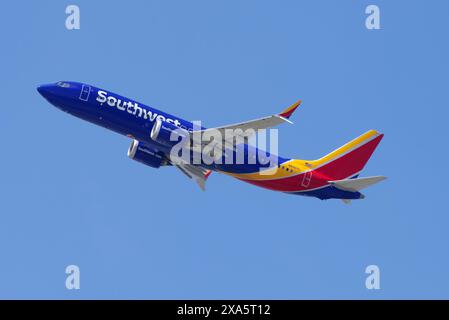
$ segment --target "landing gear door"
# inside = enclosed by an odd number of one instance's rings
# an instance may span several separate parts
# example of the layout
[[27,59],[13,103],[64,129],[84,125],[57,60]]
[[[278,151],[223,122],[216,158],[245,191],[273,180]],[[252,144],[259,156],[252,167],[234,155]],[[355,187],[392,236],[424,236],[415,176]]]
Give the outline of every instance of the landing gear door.
[[91,87],[87,85],[82,85],[81,93],[80,94],[79,99],[83,101],[88,101],[89,95],[90,95]]

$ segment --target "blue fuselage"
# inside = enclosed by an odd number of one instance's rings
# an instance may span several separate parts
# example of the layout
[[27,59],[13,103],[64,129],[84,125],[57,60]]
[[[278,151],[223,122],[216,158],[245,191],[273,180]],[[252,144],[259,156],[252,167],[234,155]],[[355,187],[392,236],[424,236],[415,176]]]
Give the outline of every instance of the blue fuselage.
[[[59,83],[42,85],[38,87],[38,91],[42,95],[52,104],[63,111],[80,118],[111,130],[144,143],[157,152],[167,155],[169,154],[171,147],[153,141],[150,137],[150,133],[157,120],[172,124],[178,127],[191,132],[195,128],[193,123],[143,104],[136,101],[97,87],[77,82],[57,82]],[[241,165],[226,164],[224,160],[222,164],[208,164],[202,163],[201,165],[209,169],[223,171],[233,173],[241,173],[254,172],[267,165],[261,163],[257,160],[255,164],[250,164],[246,163]],[[258,153],[257,149],[244,145],[245,159]],[[280,163],[288,159],[278,158]]]
[[38,91],[52,104],[63,111],[80,118],[137,140],[153,144],[149,134],[151,131],[156,119],[169,122],[189,131],[192,130],[192,123],[161,111],[120,95],[92,86],[75,82],[61,82],[57,84],[42,85],[38,87]]
[[[193,123],[109,91],[85,84],[76,82],[60,82],[53,84],[40,85],[36,90],[53,105],[67,113],[134,139],[127,154],[133,159],[155,168],[165,165],[177,164],[173,162],[170,153],[174,149],[171,143],[171,133],[176,132],[180,129],[189,140],[195,135],[188,133],[205,129]],[[312,196],[322,199],[336,198],[345,199],[358,199],[362,197],[361,193],[339,189],[328,182],[329,178],[323,175],[318,171],[307,167],[301,168],[303,162],[307,165],[307,161],[284,158],[269,153],[252,145],[240,143],[225,148],[224,152],[211,162],[199,156],[200,162],[190,161],[199,158],[194,156],[196,151],[188,149],[190,170],[213,170],[223,172],[249,183],[272,190],[287,192],[293,194]],[[265,172],[267,168],[277,168],[273,175],[260,175],[261,170]],[[164,132],[161,137],[152,135],[155,132]],[[332,167],[333,162],[329,161],[326,165]],[[374,142],[376,147],[381,137]],[[243,163],[236,160],[243,158]],[[169,132],[170,138],[166,139]]]

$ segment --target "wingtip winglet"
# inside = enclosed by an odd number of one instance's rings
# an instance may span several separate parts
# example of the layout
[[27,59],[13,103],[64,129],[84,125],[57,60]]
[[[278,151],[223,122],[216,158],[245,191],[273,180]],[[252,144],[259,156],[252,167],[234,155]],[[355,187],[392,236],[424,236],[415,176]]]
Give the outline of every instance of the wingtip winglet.
[[299,100],[281,112],[279,115],[284,118],[289,119],[291,116],[300,105],[301,105],[302,101],[303,100]]

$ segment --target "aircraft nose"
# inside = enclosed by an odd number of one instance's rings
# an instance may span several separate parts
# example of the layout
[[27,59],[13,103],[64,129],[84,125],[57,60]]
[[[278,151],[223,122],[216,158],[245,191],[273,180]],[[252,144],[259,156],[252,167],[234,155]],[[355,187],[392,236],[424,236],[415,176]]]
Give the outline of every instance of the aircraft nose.
[[44,89],[41,85],[37,87],[37,91],[42,95],[44,95]]
[[54,94],[52,89],[53,89],[54,86],[50,84],[42,84],[44,85],[40,85],[37,87],[37,91],[45,98],[48,98],[52,93]]
[[45,95],[48,91],[47,88],[48,90],[47,86],[49,85],[39,85],[37,88],[37,90],[41,95],[45,97]]

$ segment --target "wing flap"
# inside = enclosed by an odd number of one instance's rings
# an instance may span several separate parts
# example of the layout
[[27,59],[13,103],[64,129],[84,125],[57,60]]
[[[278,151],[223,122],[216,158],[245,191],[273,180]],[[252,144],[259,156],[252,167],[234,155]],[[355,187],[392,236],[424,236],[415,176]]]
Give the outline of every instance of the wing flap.
[[180,162],[178,163],[172,163],[172,164],[188,177],[196,182],[202,191],[205,191],[205,183],[212,171],[201,167]]

